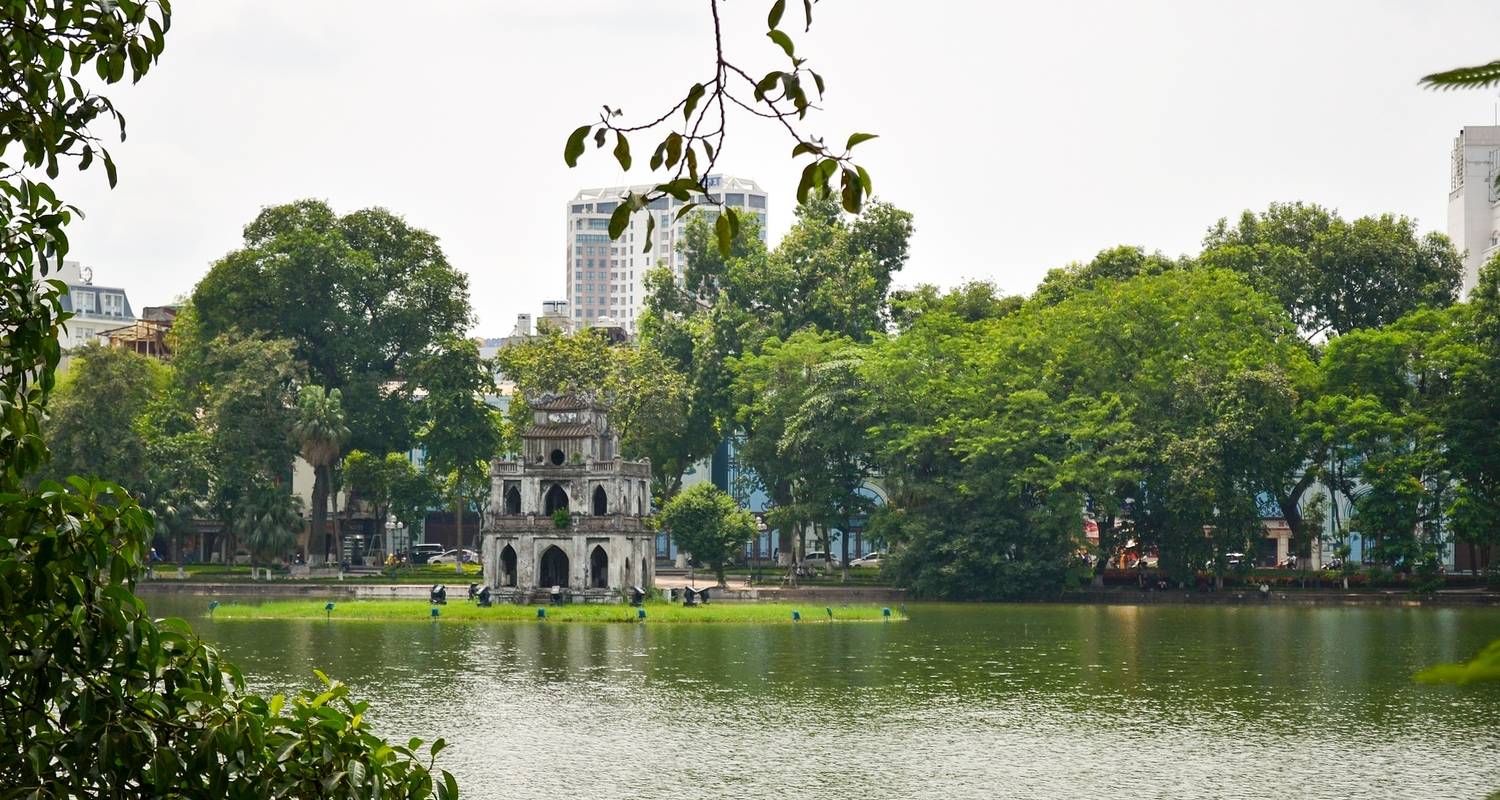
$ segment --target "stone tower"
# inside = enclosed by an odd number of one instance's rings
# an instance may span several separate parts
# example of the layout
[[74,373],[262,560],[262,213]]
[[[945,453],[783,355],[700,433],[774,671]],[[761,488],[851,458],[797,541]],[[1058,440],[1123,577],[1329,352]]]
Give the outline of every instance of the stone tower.
[[544,394],[528,399],[534,417],[522,432],[519,458],[491,461],[490,513],[481,533],[486,581],[497,599],[528,603],[549,596],[555,586],[573,601],[608,602],[622,599],[631,587],[650,588],[654,577],[655,541],[643,522],[650,509],[650,461],[626,461],[620,458],[618,433],[610,426],[608,405],[587,394]]

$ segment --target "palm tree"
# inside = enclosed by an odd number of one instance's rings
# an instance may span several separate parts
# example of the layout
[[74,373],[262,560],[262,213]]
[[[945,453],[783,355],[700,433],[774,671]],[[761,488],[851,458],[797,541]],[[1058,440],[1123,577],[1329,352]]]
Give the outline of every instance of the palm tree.
[[315,476],[313,495],[312,531],[324,533],[324,561],[330,559],[333,547],[332,537],[324,530],[327,514],[331,469],[350,436],[341,402],[341,393],[339,389],[326,390],[322,387],[314,385],[301,388],[298,397],[298,416],[292,427],[292,436],[300,448],[301,455],[314,470]]
[[252,563],[268,564],[278,556],[284,555],[296,544],[301,518],[301,500],[280,487],[256,487],[236,511],[233,522],[234,531],[240,541],[252,554]]

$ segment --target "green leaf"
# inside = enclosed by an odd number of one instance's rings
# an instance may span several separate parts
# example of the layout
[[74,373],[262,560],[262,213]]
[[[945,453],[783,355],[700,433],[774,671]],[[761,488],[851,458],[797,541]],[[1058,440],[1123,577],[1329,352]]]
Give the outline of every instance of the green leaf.
[[628,141],[624,133],[616,131],[616,136],[617,142],[615,147],[613,153],[623,170],[628,171],[631,166],[631,156]]
[[683,141],[681,136],[674,131],[667,136],[665,141],[666,147],[666,155],[665,166],[670,169],[676,165],[681,158]]
[[731,232],[731,238],[738,238],[740,227],[738,212],[734,209],[729,207],[725,207],[721,216],[728,219]]
[[785,10],[785,0],[776,0],[771,9],[768,15],[767,24],[769,29],[776,29],[779,25]]
[[655,220],[655,215],[647,213],[646,240],[643,252],[650,252],[652,248],[655,229],[656,225]]
[[779,71],[771,71],[756,84],[754,94],[757,101],[761,101],[765,99],[767,93],[781,81],[783,73]]
[[1482,65],[1458,68],[1425,76],[1418,82],[1422,85],[1437,89],[1468,89],[1487,88],[1500,83],[1500,59]]
[[860,179],[865,196],[869,196],[873,195],[872,181],[870,176],[866,169],[861,166],[856,165],[855,169]]
[[811,190],[815,182],[820,162],[815,160],[809,163],[804,169],[800,178],[797,190],[797,196],[798,204],[805,204],[809,199]]
[[681,220],[686,214],[699,205],[697,202],[688,202],[679,210],[674,219],[677,220]]
[[843,169],[841,179],[841,196],[843,209],[852,214],[859,213],[862,203],[862,196],[863,184],[859,177],[853,170]]
[[594,139],[597,147],[602,149],[607,139],[608,128],[602,126],[595,132]]
[[803,0],[805,18],[806,22],[806,26],[805,30],[810,30],[812,19],[812,4],[813,0]]
[[570,135],[565,146],[564,159],[568,167],[576,167],[578,158],[584,151],[585,147],[584,140],[592,126],[586,125],[578,128]]
[[720,255],[727,258],[731,255],[731,248],[733,240],[733,231],[727,214],[721,214],[715,222],[715,231]]
[[846,150],[851,149],[858,144],[878,137],[877,135],[868,133],[853,133],[848,139],[846,146]]
[[698,180],[698,169],[696,152],[690,145],[686,151],[685,155],[689,174],[694,180]]
[[818,183],[823,187],[825,192],[829,181],[838,170],[839,166],[838,162],[830,158],[818,162]]
[[608,228],[608,232],[611,239],[618,239],[623,233],[629,222],[631,211],[630,207],[626,204],[622,203],[616,207],[611,215]]
[[689,120],[698,103],[705,94],[706,90],[702,83],[696,83],[690,90],[685,101],[683,114],[685,122]]
[[794,46],[792,41],[787,34],[779,30],[771,30],[766,34],[774,42],[782,48],[788,57],[795,57]]
[[692,193],[702,193],[702,188],[695,180],[688,178],[679,178],[672,181],[656,186],[655,191],[663,192],[670,195],[679,200],[687,201]]
[[794,158],[801,154],[808,153],[820,154],[824,151],[820,146],[807,142],[800,142],[792,149],[792,157]]

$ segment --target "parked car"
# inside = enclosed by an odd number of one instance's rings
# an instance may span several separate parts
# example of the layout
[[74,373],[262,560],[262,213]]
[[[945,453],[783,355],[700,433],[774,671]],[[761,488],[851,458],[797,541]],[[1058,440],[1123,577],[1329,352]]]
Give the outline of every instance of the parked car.
[[860,557],[851,560],[849,566],[852,568],[878,568],[883,562],[883,554],[879,552],[872,552]]
[[429,563],[430,559],[443,553],[446,549],[444,545],[433,543],[413,544],[409,551],[409,559],[411,564],[422,564]]
[[447,550],[437,555],[430,557],[426,563],[431,564],[444,564],[451,565],[456,563],[457,559],[461,557],[466,564],[478,563],[478,555],[474,550],[465,549],[461,551],[455,550]]
[[822,568],[837,567],[840,563],[837,557],[827,553],[821,552],[811,552],[805,554],[801,562],[802,566],[808,568]]

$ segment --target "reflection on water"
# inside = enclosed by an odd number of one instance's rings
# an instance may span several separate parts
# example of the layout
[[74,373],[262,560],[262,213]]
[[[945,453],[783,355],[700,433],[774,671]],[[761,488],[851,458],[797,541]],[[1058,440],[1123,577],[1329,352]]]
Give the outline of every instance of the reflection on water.
[[239,622],[202,619],[202,598],[151,598],[154,612],[194,617],[197,630],[224,647],[258,690],[269,692],[310,685],[312,667],[324,668],[372,703],[371,717],[385,736],[449,739],[442,763],[459,777],[467,796],[480,798],[635,797],[843,798],[1138,797],[1475,797],[1500,786],[1500,690],[1417,686],[1408,677],[1428,662],[1465,658],[1500,633],[1500,612],[1487,610],[1216,607],[914,606],[906,623],[699,626],[417,623]]

